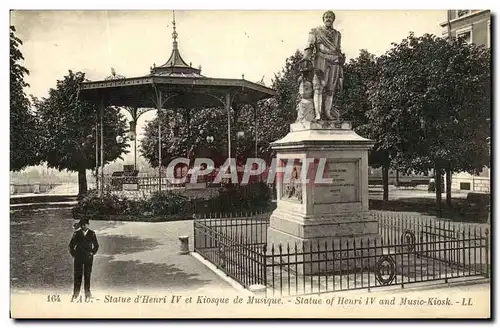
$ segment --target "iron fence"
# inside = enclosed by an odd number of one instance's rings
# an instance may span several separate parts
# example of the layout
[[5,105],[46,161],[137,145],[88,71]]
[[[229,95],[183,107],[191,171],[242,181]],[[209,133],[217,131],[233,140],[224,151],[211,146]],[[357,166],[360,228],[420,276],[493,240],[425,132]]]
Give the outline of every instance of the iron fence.
[[245,287],[257,284],[266,284],[266,255],[260,250],[264,247],[267,234],[267,215],[263,213],[259,213],[249,216],[240,214],[240,216],[236,215],[232,215],[229,217],[222,217],[222,214],[205,216],[194,220],[194,250]]
[[206,216],[194,220],[195,251],[245,287],[257,284],[266,287],[266,294],[285,296],[311,294],[396,285],[403,287],[408,284],[440,280],[446,282],[456,278],[469,279],[475,277],[489,277],[489,230],[471,225],[462,225],[409,215],[397,215],[379,212],[373,214],[379,224],[379,234],[374,236],[365,236],[288,244],[267,245],[268,214],[237,217],[214,217]]
[[[216,182],[214,176],[200,176],[197,184],[190,184],[185,182],[177,183],[171,183],[172,180],[166,177],[150,176],[118,176],[104,175],[104,190],[111,192],[120,192],[124,191],[133,192],[153,193],[159,191],[159,183],[161,183],[161,190],[183,190],[187,188],[191,188],[202,189],[211,188],[215,189],[227,186],[228,180],[223,178],[221,182]],[[277,198],[276,197],[275,183],[267,183],[268,188],[271,190],[273,199]],[[260,179],[254,181],[250,181],[249,184],[254,183],[259,183]]]
[[174,188],[185,187],[185,184],[172,184],[166,176],[161,178],[152,176],[116,176],[106,175],[104,178],[104,189],[111,192],[122,191],[132,191],[151,192],[155,192],[159,190],[159,183],[161,183],[161,189],[165,190]]

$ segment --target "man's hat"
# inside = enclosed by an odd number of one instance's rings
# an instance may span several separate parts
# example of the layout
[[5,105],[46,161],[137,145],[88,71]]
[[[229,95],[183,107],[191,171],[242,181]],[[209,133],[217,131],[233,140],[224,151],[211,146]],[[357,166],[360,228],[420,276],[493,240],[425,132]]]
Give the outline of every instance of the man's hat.
[[81,218],[83,219],[80,219],[78,224],[79,226],[83,226],[85,224],[89,224],[89,220],[85,218]]

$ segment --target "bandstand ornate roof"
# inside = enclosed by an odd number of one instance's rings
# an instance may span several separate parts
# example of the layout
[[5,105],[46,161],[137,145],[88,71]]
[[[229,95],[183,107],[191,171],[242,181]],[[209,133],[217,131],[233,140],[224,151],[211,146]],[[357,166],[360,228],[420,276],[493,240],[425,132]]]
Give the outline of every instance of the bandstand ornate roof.
[[163,98],[162,108],[187,108],[218,107],[223,105],[228,94],[230,95],[231,103],[238,104],[254,104],[261,100],[269,98],[276,94],[275,90],[258,83],[254,83],[244,79],[211,78],[201,75],[201,67],[195,68],[185,62],[180,53],[177,40],[178,35],[176,31],[174,17],[172,34],[173,40],[172,52],[166,63],[160,66],[153,66],[150,70],[150,74],[144,76],[129,78],[108,79],[99,81],[91,81],[83,82],[80,86],[80,98],[92,103],[98,104],[142,108],[157,108],[156,102],[159,90]]
[[86,82],[82,83],[80,87],[80,98],[98,105],[102,100],[105,105],[156,108],[155,97],[156,93],[155,87],[161,90],[167,100],[162,108],[187,108],[216,107],[220,106],[226,94],[230,92],[233,103],[248,104],[254,104],[258,101],[269,98],[275,95],[275,91],[262,85],[241,79],[190,78],[170,77],[151,75],[153,76]]
[[174,15],[173,26],[173,34],[172,32],[173,43],[172,52],[170,57],[166,63],[158,67],[154,66],[151,70],[151,75],[169,76],[184,77],[193,77],[191,78],[203,77],[201,74],[201,67],[197,69],[192,67],[192,64],[188,65],[183,59],[179,51],[177,39],[178,35],[176,31],[175,21],[175,17]]

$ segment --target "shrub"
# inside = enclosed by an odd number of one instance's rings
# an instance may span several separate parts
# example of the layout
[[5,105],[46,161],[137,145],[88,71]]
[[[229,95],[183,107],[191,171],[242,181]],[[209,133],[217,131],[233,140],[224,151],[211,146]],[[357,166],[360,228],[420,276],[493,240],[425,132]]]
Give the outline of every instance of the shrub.
[[109,215],[153,216],[162,215],[172,215],[186,213],[192,208],[191,201],[185,196],[170,192],[159,192],[155,193],[148,199],[128,199],[125,197],[120,197],[111,193],[104,193],[100,198],[97,192],[93,191],[82,197],[73,209],[73,217],[78,218],[82,216],[90,216],[99,217]]
[[217,197],[210,200],[211,205],[209,209],[213,212],[227,212],[252,211],[252,210],[269,208],[271,204],[272,191],[266,183],[253,183],[252,184],[242,185],[228,185],[220,189]]
[[162,215],[177,214],[182,212],[188,207],[189,199],[182,195],[168,191],[164,191],[160,192],[157,192],[152,195],[152,197],[145,202],[145,210],[155,215]]
[[117,196],[110,193],[106,192],[100,197],[96,191],[92,190],[79,200],[77,204],[73,209],[73,217],[77,218],[83,215],[116,215],[124,213],[128,207],[128,202],[125,198],[121,198]]
[[120,220],[156,221],[164,219],[158,217],[177,219],[181,216],[191,217],[193,213],[224,212],[228,213],[235,212],[249,212],[257,210],[270,210],[272,190],[264,183],[255,183],[241,186],[235,185],[226,185],[220,189],[217,197],[208,200],[200,199],[190,199],[184,195],[170,191],[155,192],[150,198],[130,199],[107,192],[100,197],[94,189],[82,197],[73,209],[73,217],[78,218],[82,216],[91,216],[95,218],[108,218],[112,216],[121,216]]

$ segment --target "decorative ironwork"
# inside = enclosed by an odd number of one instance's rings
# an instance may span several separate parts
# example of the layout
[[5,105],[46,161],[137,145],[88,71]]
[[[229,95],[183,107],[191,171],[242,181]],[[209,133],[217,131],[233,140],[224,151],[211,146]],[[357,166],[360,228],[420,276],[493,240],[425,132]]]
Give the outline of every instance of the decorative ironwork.
[[[490,267],[489,256],[490,248],[488,231],[482,228],[470,227],[461,227],[433,219],[425,219],[413,216],[401,217],[385,213],[381,214],[373,213],[379,224],[379,233],[385,242],[374,241],[371,237],[355,239],[348,238],[310,244],[306,247],[295,244],[268,244],[269,213],[258,215],[246,213],[237,215],[214,213],[194,219],[194,227],[195,251],[244,286],[259,284],[266,286],[266,293],[292,296],[316,293],[325,293],[363,288],[369,288],[437,281],[447,282],[451,279],[474,279],[478,277],[490,277]],[[406,236],[418,236],[418,253],[407,251],[400,237],[408,231],[412,231]]]
[[405,230],[401,236],[401,244],[405,246],[409,253],[415,250],[416,237],[415,236],[414,232],[410,230]]
[[117,80],[126,79],[126,77],[122,75],[116,73],[116,71],[112,66],[111,69],[111,75],[105,78],[105,80],[109,81],[112,80]]
[[174,41],[175,42],[178,36],[178,33],[176,31],[176,26],[175,15],[175,11],[173,11],[173,20],[172,22],[173,26],[173,30],[172,37]]
[[375,276],[378,282],[383,285],[389,285],[394,279],[396,275],[396,264],[394,260],[391,256],[387,255],[382,255],[375,265]]
[[200,77],[192,78],[183,78],[163,76],[156,76],[152,77],[138,77],[115,80],[92,81],[82,82],[80,85],[82,89],[98,89],[104,87],[112,87],[129,85],[150,84],[154,81],[159,84],[164,84],[180,86],[181,85],[193,85],[200,89],[204,87],[228,87],[233,88],[237,87],[244,88],[260,93],[263,93],[267,96],[272,96],[276,95],[276,91],[272,89],[247,80],[235,79],[213,78]]

